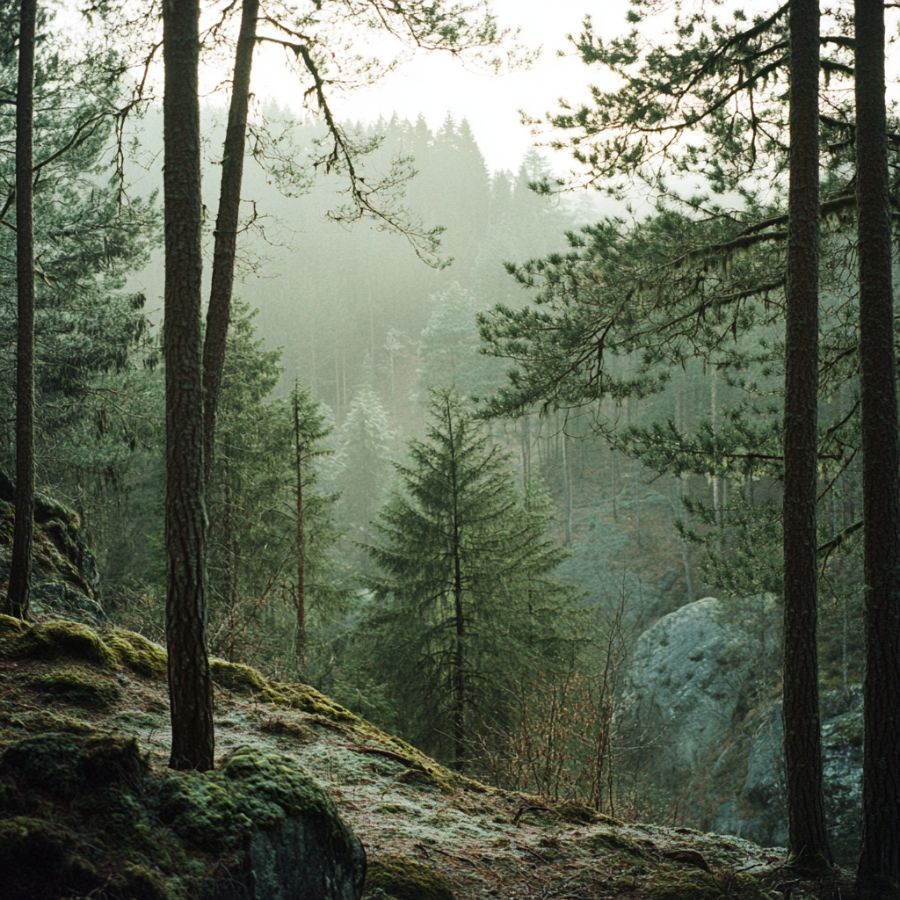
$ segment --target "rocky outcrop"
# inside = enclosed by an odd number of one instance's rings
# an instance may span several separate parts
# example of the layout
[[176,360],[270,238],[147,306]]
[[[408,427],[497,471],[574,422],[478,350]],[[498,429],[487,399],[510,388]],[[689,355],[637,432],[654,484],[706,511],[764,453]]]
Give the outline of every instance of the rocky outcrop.
[[[33,616],[65,618],[95,624],[101,622],[104,616],[100,600],[100,577],[94,558],[83,540],[79,515],[45,494],[38,492],[35,497],[35,521],[32,584],[30,605]],[[14,485],[4,473],[0,472],[0,590],[5,591],[11,557],[14,519]]]
[[637,753],[659,770],[660,778],[669,786],[683,785],[729,736],[771,680],[777,663],[778,637],[773,625],[776,601],[768,595],[740,601],[724,601],[708,596],[661,618],[638,639],[625,679],[625,692],[617,724]]
[[79,734],[49,732],[14,742],[0,753],[0,863],[4,876],[5,898],[94,897],[151,900],[198,897],[204,900],[358,900],[365,876],[365,856],[359,841],[344,824],[329,797],[297,763],[273,752],[247,748],[236,749],[211,773],[153,772],[133,739],[88,732]]
[[[626,688],[618,724],[625,743],[637,747],[634,763],[642,768],[649,781],[670,794],[688,824],[705,829],[745,837],[765,845],[783,845],[787,838],[782,747],[783,731],[780,692],[780,608],[771,595],[738,600],[704,598],[661,618],[639,638],[626,678]],[[822,697],[824,771],[827,806],[835,852],[840,860],[853,860],[858,842],[862,756],[862,704],[859,690],[826,692]]]
[[[730,783],[735,789],[706,819],[705,823],[711,830],[746,837],[759,843],[782,845],[787,842],[786,799],[782,749],[783,737],[782,707],[779,699],[763,706],[747,720],[726,745],[713,767],[713,780],[724,792]],[[825,691],[822,696],[823,771],[825,787],[826,811],[833,851],[838,859],[849,863],[855,859],[858,850],[861,810],[863,711],[861,690],[857,687],[846,694],[840,691]]]

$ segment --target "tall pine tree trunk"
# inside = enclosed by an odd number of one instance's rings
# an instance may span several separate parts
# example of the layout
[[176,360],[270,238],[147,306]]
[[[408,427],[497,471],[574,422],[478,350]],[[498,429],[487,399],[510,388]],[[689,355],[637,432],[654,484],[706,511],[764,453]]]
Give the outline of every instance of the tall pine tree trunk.
[[16,101],[16,236],[17,284],[16,434],[16,478],[14,534],[7,602],[8,614],[24,619],[28,612],[32,561],[34,498],[34,315],[35,299],[32,203],[33,197],[33,109],[36,0],[22,0],[20,12],[18,75]]
[[816,533],[817,445],[819,174],[818,126],[819,0],[791,0],[789,13],[791,76],[790,99],[790,162],[784,443],[784,737],[789,827],[789,848],[798,866],[815,866],[831,859],[825,824],[819,706],[816,626],[817,614],[817,537]]
[[295,446],[296,502],[295,536],[296,576],[295,608],[296,616],[296,657],[298,668],[302,670],[304,663],[306,640],[305,542],[305,514],[303,488],[302,453],[301,427],[300,418],[298,385],[295,383],[293,398],[293,411]]
[[463,598],[462,553],[462,536],[459,510],[460,490],[457,461],[457,444],[454,427],[454,414],[448,395],[445,399],[445,411],[450,454],[451,458],[450,476],[452,497],[452,536],[454,623],[455,632],[452,665],[452,708],[453,766],[459,772],[465,768],[467,753],[466,712],[466,660],[465,655],[466,627]]
[[858,242],[860,294],[860,328],[866,648],[862,850],[858,873],[860,887],[879,897],[900,895],[900,621],[900,466],[893,317],[890,208],[886,152],[884,7],[881,0],[855,0]]
[[199,0],[168,0],[163,4],[165,85],[164,94],[165,301],[164,348],[166,375],[166,534],[167,565],[166,627],[172,732],[171,767],[204,770],[213,767],[214,733],[211,683],[206,642],[206,606],[205,589],[206,523],[204,500],[202,370],[201,347],[201,210],[198,82]]
[[259,7],[259,0],[243,0],[239,34],[236,48],[232,90],[223,155],[218,211],[214,236],[213,267],[203,352],[204,415],[204,455],[205,481],[208,486],[214,459],[216,418],[220,395],[231,309],[237,237],[246,137],[252,63]]

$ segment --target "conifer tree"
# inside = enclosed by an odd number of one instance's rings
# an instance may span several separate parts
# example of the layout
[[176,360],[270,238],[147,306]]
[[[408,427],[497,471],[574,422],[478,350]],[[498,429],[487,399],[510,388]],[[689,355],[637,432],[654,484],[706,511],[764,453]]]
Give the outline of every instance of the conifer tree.
[[820,719],[818,695],[817,612],[817,580],[818,570],[816,528],[817,474],[819,219],[818,77],[819,67],[819,0],[791,0],[789,13],[791,52],[789,221],[786,304],[783,516],[784,526],[784,734],[790,850],[799,866],[831,861],[825,825]]
[[449,759],[459,771],[471,766],[477,739],[508,722],[513,711],[509,708],[515,676],[531,670],[550,671],[565,647],[564,622],[570,591],[554,582],[551,575],[565,554],[545,533],[547,515],[538,508],[527,509],[515,488],[505,452],[491,443],[459,399],[451,392],[434,392],[426,439],[409,443],[409,463],[398,466],[402,487],[390,499],[379,520],[380,541],[369,549],[380,571],[371,582],[381,607],[375,621],[380,658],[409,734]]
[[214,739],[212,688],[206,641],[206,517],[204,498],[201,320],[201,248],[200,133],[198,87],[199,33],[199,0],[181,0],[163,5],[164,106],[165,294],[164,352],[166,371],[166,526],[167,572],[166,626],[172,733],[170,764],[173,768],[205,770],[213,767]]
[[900,892],[900,782],[897,775],[900,764],[900,667],[900,452],[898,436],[890,203],[886,146],[884,5],[876,0],[856,0],[855,9],[857,133],[856,131],[863,471],[866,650],[862,852],[857,876],[863,896],[897,896]]
[[370,542],[374,535],[372,524],[388,495],[392,479],[391,459],[394,434],[386,412],[377,394],[369,387],[363,387],[354,395],[348,414],[338,434],[337,470],[336,485],[341,494],[336,510],[338,525],[345,534],[345,559],[351,568],[364,573],[369,560],[360,545]]
[[307,598],[307,525],[309,493],[316,480],[316,471],[309,463],[328,452],[322,445],[322,441],[331,433],[331,426],[327,421],[321,406],[313,400],[308,390],[295,381],[291,397],[295,459],[295,562],[296,580],[294,598],[296,617],[295,645],[298,668],[302,669],[307,636],[306,628]]
[[34,56],[35,48],[36,0],[22,0],[20,11],[18,75],[16,101],[16,178],[17,344],[16,411],[16,483],[14,535],[7,608],[11,615],[24,618],[28,611],[30,586],[34,504],[34,339],[35,294],[32,208]]

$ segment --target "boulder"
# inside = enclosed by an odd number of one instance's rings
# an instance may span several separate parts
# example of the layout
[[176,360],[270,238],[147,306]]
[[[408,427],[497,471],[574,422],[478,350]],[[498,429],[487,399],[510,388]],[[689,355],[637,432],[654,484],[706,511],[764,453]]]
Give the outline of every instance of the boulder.
[[[639,638],[625,678],[625,688],[617,721],[621,742],[636,748],[629,763],[676,805],[686,825],[743,837],[767,846],[784,845],[787,839],[781,694],[780,607],[770,595],[737,600],[703,598],[661,618]],[[847,692],[827,691],[822,694],[823,763],[827,810],[835,854],[840,862],[851,863],[857,851],[861,805],[862,740],[862,697],[858,686]]]
[[208,773],[153,771],[133,739],[83,730],[79,733],[45,733],[6,745],[0,756],[0,867],[4,874],[4,898],[88,897],[127,900],[359,900],[365,875],[365,855],[359,841],[341,819],[331,799],[293,758],[261,750],[241,747],[225,757],[214,771]]
[[[32,616],[72,619],[90,624],[99,624],[104,618],[100,597],[100,579],[96,562],[83,539],[80,519],[76,513],[44,493],[36,492],[35,500],[32,588],[30,604]],[[14,485],[4,473],[0,471],[0,590],[5,590],[11,560],[14,517]]]
[[[750,717],[728,743],[714,767],[714,777],[724,790],[730,782],[736,789],[704,822],[710,830],[744,837],[765,845],[784,845],[788,838],[783,747],[782,703],[777,698]],[[824,691],[821,698],[822,715],[823,778],[825,787],[826,812],[833,852],[840,862],[850,865],[858,854],[861,817],[863,713],[862,690],[854,685],[847,693],[837,690]],[[746,770],[745,777],[736,783],[734,776]]]
[[659,772],[659,777],[668,787],[683,785],[732,732],[754,702],[754,697],[771,680],[778,654],[778,634],[773,624],[776,606],[774,598],[768,595],[739,601],[727,601],[709,597],[693,602],[661,618],[639,637],[625,679],[624,694],[616,724],[643,761]]

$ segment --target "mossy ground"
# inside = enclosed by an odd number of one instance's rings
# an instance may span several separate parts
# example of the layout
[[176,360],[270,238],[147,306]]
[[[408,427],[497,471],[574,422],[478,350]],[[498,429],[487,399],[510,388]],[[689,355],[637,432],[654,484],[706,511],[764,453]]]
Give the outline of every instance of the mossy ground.
[[[784,856],[737,839],[621,823],[578,804],[557,804],[489,788],[447,770],[405,742],[384,733],[310,687],[269,681],[252,669],[219,660],[211,665],[216,688],[218,768],[204,776],[186,776],[165,769],[168,733],[164,651],[142,637],[113,628],[99,632],[70,622],[29,625],[0,615],[0,872],[9,873],[0,894],[22,897],[79,896],[149,900],[198,896],[204,879],[234,851],[236,836],[247,822],[272,823],[298,809],[315,808],[330,816],[335,808],[364,842],[371,862],[368,898],[567,898],[631,898],[635,900],[701,900],[705,898],[783,898],[783,884],[790,884],[792,900],[838,896],[836,885],[800,881],[783,867]],[[75,702],[81,683],[92,686]],[[45,893],[48,877],[57,893]],[[304,770],[327,790],[320,792]]]
[[429,900],[456,900],[452,882],[440,869],[416,860],[397,855],[372,858],[369,862],[365,898],[369,900]]

